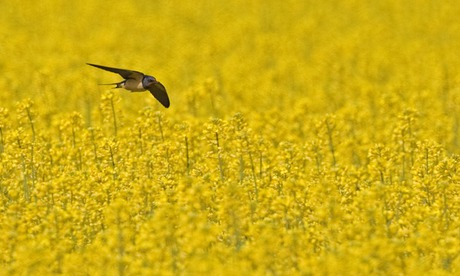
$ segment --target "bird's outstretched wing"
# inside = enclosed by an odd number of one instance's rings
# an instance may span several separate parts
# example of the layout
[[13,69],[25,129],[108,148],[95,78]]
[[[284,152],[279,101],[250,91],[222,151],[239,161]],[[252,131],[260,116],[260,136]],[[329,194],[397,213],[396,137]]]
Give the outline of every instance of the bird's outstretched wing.
[[126,79],[136,79],[134,80],[142,81],[142,79],[144,76],[144,74],[140,72],[136,71],[110,67],[87,63],[89,65],[100,69],[119,74],[121,76]]
[[170,101],[165,88],[160,82],[156,82],[156,83],[151,85],[148,89],[151,93],[161,104],[167,108],[170,106]]

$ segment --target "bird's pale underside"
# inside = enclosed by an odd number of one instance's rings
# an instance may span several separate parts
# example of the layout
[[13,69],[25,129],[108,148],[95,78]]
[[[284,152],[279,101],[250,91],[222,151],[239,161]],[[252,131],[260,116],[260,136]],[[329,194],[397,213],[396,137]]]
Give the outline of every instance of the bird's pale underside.
[[89,65],[100,69],[119,74],[124,80],[120,82],[116,83],[111,83],[111,85],[116,85],[116,88],[123,88],[130,91],[135,92],[149,91],[161,104],[167,108],[170,106],[170,101],[167,93],[165,87],[152,76],[146,75],[142,73],[137,71],[110,67],[99,65],[87,63]]

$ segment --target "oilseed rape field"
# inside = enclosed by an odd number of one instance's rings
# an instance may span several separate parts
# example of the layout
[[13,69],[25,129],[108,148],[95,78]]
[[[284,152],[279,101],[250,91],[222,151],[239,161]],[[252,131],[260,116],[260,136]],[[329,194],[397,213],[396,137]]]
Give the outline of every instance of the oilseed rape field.
[[[263,1],[103,1],[11,0],[1,4],[0,33],[0,275],[428,275],[458,275],[460,271],[460,87],[460,3],[456,1],[391,0]],[[120,82],[121,76],[91,67],[87,63],[137,70],[156,77],[167,89],[172,106],[165,108],[148,92],[136,93],[97,84]]]

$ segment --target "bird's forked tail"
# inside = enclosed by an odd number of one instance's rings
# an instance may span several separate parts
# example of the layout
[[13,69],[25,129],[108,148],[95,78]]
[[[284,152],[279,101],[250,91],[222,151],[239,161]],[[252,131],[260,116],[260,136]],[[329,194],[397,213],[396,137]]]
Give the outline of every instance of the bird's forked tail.
[[99,85],[115,85],[117,86],[113,88],[123,88],[124,81],[123,81],[118,83],[114,83],[98,84]]

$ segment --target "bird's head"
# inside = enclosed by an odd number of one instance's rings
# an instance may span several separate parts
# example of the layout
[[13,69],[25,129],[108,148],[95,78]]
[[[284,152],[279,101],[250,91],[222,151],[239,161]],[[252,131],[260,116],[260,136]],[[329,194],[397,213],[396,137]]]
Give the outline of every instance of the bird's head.
[[142,81],[142,84],[144,88],[147,88],[156,83],[157,83],[157,81],[153,76],[149,76],[148,75],[144,76],[144,77]]

